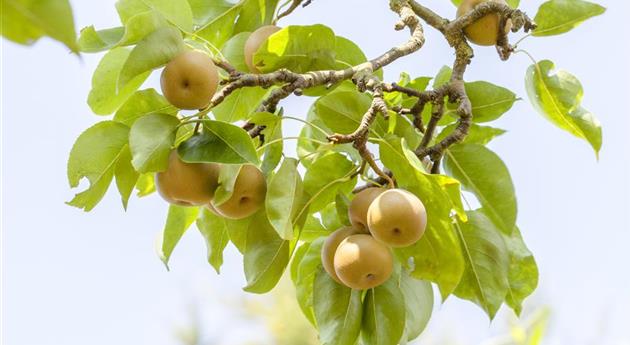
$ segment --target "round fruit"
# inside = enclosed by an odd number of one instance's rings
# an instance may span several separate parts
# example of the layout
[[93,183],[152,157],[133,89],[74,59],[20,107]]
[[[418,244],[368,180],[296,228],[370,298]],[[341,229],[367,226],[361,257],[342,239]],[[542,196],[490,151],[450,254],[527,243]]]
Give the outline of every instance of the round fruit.
[[368,209],[368,226],[372,235],[377,239],[393,247],[405,247],[413,244],[419,240],[424,233],[427,223],[427,216],[425,208],[421,200],[411,193],[401,189],[391,189],[383,193],[375,199]]
[[351,288],[361,290],[375,287],[387,281],[391,275],[393,268],[393,257],[391,251],[388,246],[376,240],[372,236],[365,234],[356,234],[348,237],[339,244],[334,257],[334,265],[336,274],[343,284]]
[[161,85],[162,91],[167,100],[173,105],[181,109],[201,109],[207,106],[218,88],[219,76],[217,69],[212,60],[207,54],[197,51],[188,51],[179,55],[166,65],[161,76]]
[[352,235],[359,233],[360,231],[356,228],[350,226],[346,226],[339,229],[329,235],[326,239],[323,245],[321,253],[321,258],[323,266],[326,272],[336,281],[341,284],[343,284],[335,272],[334,259],[336,251],[339,245],[343,240]]
[[373,188],[368,188],[356,194],[353,200],[352,200],[348,209],[348,214],[351,224],[363,231],[361,232],[369,233],[367,225],[367,215],[368,209],[372,202],[381,194],[387,190],[383,188],[371,187]]
[[282,29],[274,25],[267,25],[259,28],[252,33],[247,40],[244,47],[244,54],[245,62],[251,73],[261,73],[258,69],[254,64],[253,58],[255,54],[262,44],[265,41],[273,34]]
[[243,165],[235,182],[232,196],[225,202],[219,205],[213,204],[214,209],[221,215],[227,218],[234,219],[243,219],[257,212],[264,202],[266,193],[266,183],[265,178],[261,171],[256,167],[252,165]]
[[156,187],[160,195],[169,203],[184,206],[191,206],[204,205],[210,203],[218,185],[219,165],[215,164],[201,163],[187,163],[181,160],[176,150],[172,150],[169,156],[168,168],[164,171],[156,174]]
[[[484,16],[468,26],[464,30],[467,38],[473,43],[484,46],[489,46],[496,45],[500,30],[500,17],[498,13],[493,13]],[[458,18],[470,12],[479,4],[488,1],[492,1],[507,4],[505,0],[463,0],[458,8],[457,13]],[[504,30],[508,31],[511,27],[511,21],[508,21]]]

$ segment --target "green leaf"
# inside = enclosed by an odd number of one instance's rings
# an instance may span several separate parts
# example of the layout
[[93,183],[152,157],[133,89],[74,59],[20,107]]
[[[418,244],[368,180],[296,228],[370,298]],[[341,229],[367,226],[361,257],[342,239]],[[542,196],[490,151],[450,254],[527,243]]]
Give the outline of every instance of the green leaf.
[[230,61],[230,63],[236,70],[241,71],[248,71],[248,68],[245,62],[244,53],[244,46],[251,33],[249,32],[241,32],[231,37],[224,45],[221,52],[227,61]]
[[255,54],[253,60],[255,65],[259,68],[261,72],[269,72],[277,70],[281,68],[285,68],[298,73],[304,73],[310,71],[330,69],[336,67],[335,52],[336,40],[334,32],[329,28],[320,24],[308,26],[288,26],[270,36],[261,46]]
[[128,126],[132,126],[136,120],[146,115],[157,114],[162,114],[177,115],[178,109],[174,107],[161,95],[153,89],[147,89],[145,90],[136,91],[118,110],[114,116],[113,120],[124,124]]
[[128,205],[128,201],[139,178],[140,174],[136,171],[131,163],[132,156],[128,145],[126,145],[121,154],[116,165],[114,173],[117,187],[120,194],[124,209],[126,210]]
[[64,44],[71,50],[76,53],[80,50],[76,42],[76,36],[75,27],[71,5],[68,0],[40,0],[36,1],[28,0],[2,0],[1,21],[1,35],[14,42],[28,45],[32,44],[45,35],[50,37]]
[[579,0],[551,0],[542,4],[539,8],[534,20],[538,26],[532,33],[533,36],[549,36],[562,34],[571,30],[576,27],[589,18],[603,14],[607,9],[595,3]]
[[113,178],[118,161],[123,157],[128,149],[128,138],[129,128],[122,124],[111,121],[105,121],[96,124],[85,131],[78,137],[72,148],[68,162],[67,171],[69,183],[72,188],[78,188],[81,178],[87,178],[90,184],[89,188],[75,196],[68,204],[89,211],[95,207],[105,194]]
[[177,118],[171,115],[161,114],[150,114],[142,117],[136,121],[131,128],[129,136],[129,142],[133,158],[132,163],[135,169],[140,173],[165,171],[168,166],[168,158],[175,140],[175,131],[180,122]]
[[484,213],[476,211],[468,211],[468,222],[459,222],[455,225],[463,248],[466,267],[462,280],[455,291],[455,295],[461,298],[472,301],[478,305],[493,319],[500,306],[503,302],[508,291],[508,285],[509,255],[500,231]]
[[237,220],[224,219],[227,225],[228,234],[232,242],[242,255],[244,254],[247,246],[248,228],[252,222],[252,217],[248,217],[243,219]]
[[[303,313],[312,324],[316,325],[314,310],[313,306],[314,284],[316,273],[321,269],[321,252],[324,241],[324,237],[301,246],[297,251],[292,265],[296,266],[293,280],[296,291],[296,297],[299,305]],[[304,248],[303,253],[299,253],[302,248]]]
[[138,76],[151,71],[166,64],[182,52],[184,51],[185,47],[180,31],[172,27],[165,27],[154,31],[136,45],[129,55],[120,72],[118,83],[119,89],[124,87]]
[[242,9],[234,28],[234,33],[247,32],[252,32],[261,26],[271,24],[278,4],[279,0],[244,0]]
[[465,219],[459,193],[459,183],[455,180],[446,176],[425,173],[420,162],[404,143],[401,139],[388,135],[387,140],[379,141],[379,150],[381,159],[385,166],[391,170],[396,178],[399,186],[413,193],[422,200],[427,211],[428,223],[423,237],[415,244],[406,248],[397,249],[396,253],[405,264],[409,258],[413,258],[414,266],[411,273],[413,277],[433,281],[439,285],[443,298],[447,296],[455,289],[461,278],[464,268],[464,263],[460,245],[451,223],[451,214],[454,210],[460,217]]
[[591,113],[580,107],[583,94],[582,85],[576,77],[565,71],[561,70],[551,73],[555,66],[553,62],[548,60],[544,60],[529,67],[525,78],[528,95],[535,109],[555,125],[579,138],[587,140],[598,155],[602,141],[602,133],[600,123]]
[[[324,123],[331,130],[336,133],[345,134],[349,134],[355,131],[359,126],[364,115],[371,105],[371,99],[369,95],[354,90],[350,91],[335,91],[318,99],[315,104],[316,114]],[[387,132],[387,126],[381,117],[374,124],[372,128],[374,133],[383,134]]]
[[212,20],[195,30],[195,35],[200,37],[206,41],[212,44],[215,48],[220,49],[233,34],[235,21],[241,10],[241,3],[238,3],[212,19]]
[[417,338],[425,329],[431,317],[434,303],[434,298],[432,286],[428,281],[420,280],[411,277],[406,270],[403,270],[400,280],[400,288],[404,297],[405,309],[405,333],[407,341],[411,341]]
[[324,227],[318,218],[311,214],[312,215],[308,215],[304,225],[300,233],[300,240],[307,242],[312,242],[322,237],[328,236],[331,231]]
[[234,4],[228,1],[224,0],[216,0],[212,1],[202,0],[188,0],[190,6],[193,14],[193,21],[196,26],[201,26],[209,22],[214,18],[219,16],[234,6]]
[[244,258],[245,273],[247,284],[244,288],[245,291],[253,293],[265,293],[271,290],[277,284],[289,262],[290,256],[290,242],[281,239],[274,230],[267,218],[266,214],[266,210],[263,209],[254,215],[247,231],[247,243]]
[[319,211],[327,205],[333,202],[338,192],[349,193],[356,183],[356,178],[350,178],[351,173],[355,168],[354,164],[342,154],[333,152],[319,158],[310,166],[305,175],[304,180],[304,189],[307,194],[311,196],[309,204],[311,212]]
[[464,189],[473,193],[477,198],[489,216],[503,233],[510,234],[516,223],[517,213],[517,205],[514,187],[509,171],[503,162],[495,153],[483,146],[474,144],[460,144],[451,147],[446,152],[444,159],[444,167],[448,174],[460,181]]
[[[512,108],[517,99],[516,95],[508,89],[483,81],[478,81],[474,82],[469,82],[465,83],[465,88],[472,105],[473,121],[480,123],[492,121],[497,119]],[[447,113],[454,113],[457,111],[453,109]]]
[[293,227],[293,220],[299,210],[302,199],[302,192],[303,190],[302,181],[297,169],[298,165],[298,160],[291,158],[285,158],[277,173],[271,177],[267,191],[265,202],[268,220],[281,238],[285,240],[292,240],[294,236]]
[[205,240],[208,252],[207,256],[209,264],[213,267],[218,274],[220,274],[220,269],[223,263],[223,252],[229,242],[229,237],[227,228],[228,226],[226,219],[213,213],[205,207],[203,207],[199,216],[196,221],[197,228],[198,228]]
[[130,19],[139,13],[148,11],[149,10],[155,10],[161,14],[171,23],[176,26],[181,30],[187,32],[191,32],[193,27],[193,17],[191,7],[187,0],[120,0],[115,4],[123,24],[127,24]]
[[247,132],[241,128],[224,122],[216,121],[204,121],[204,133],[194,135],[189,139],[180,144],[178,151],[184,161],[194,163],[209,163],[242,164],[249,163],[258,165],[258,157],[253,143]]
[[[502,129],[486,126],[481,126],[473,123],[470,127],[467,135],[461,143],[468,144],[472,144],[485,145],[498,136],[503,135],[506,131]],[[435,140],[437,142],[441,141],[454,131],[458,124],[451,124],[443,129],[438,135]]]
[[536,288],[538,284],[538,278],[539,274],[537,265],[532,253],[528,249],[524,242],[519,229],[516,227],[510,236],[503,235],[510,257],[510,262],[508,276],[509,286],[506,299],[506,303],[514,310],[516,314],[520,316],[522,309],[522,303]]
[[220,168],[219,177],[218,181],[219,185],[216,190],[214,195],[213,202],[214,206],[218,206],[226,202],[230,199],[233,194],[235,184],[241,169],[242,165],[227,164],[223,164]]
[[[264,155],[261,169],[264,174],[268,174],[276,168],[280,162],[283,156],[283,142],[282,121],[280,116],[269,113],[257,113],[248,120],[249,123],[253,123],[257,125],[262,125],[266,127],[261,133],[264,137],[266,142],[269,143],[264,150]],[[277,141],[274,143],[270,143],[273,141]]]
[[121,40],[125,32],[125,27],[118,27],[100,30],[97,31],[94,26],[88,26],[80,30],[80,35],[78,39],[78,45],[81,52],[92,53],[104,51],[116,47]]
[[217,120],[231,123],[245,119],[251,116],[257,109],[269,91],[260,87],[247,87],[245,88],[241,88],[233,92],[222,102],[212,110]]
[[115,48],[105,54],[94,73],[92,80],[92,88],[88,97],[88,103],[94,113],[100,115],[108,115],[114,112],[139,88],[149,75],[149,72],[141,74],[135,77],[122,88],[118,89],[118,79],[124,64],[131,52],[125,48]]
[[342,193],[338,193],[335,198],[335,206],[337,213],[338,218],[340,223],[349,227],[351,224],[348,214],[348,208],[351,202],[347,195]]
[[398,345],[404,333],[406,322],[406,302],[402,292],[398,284],[398,277],[393,276],[388,281],[381,285],[367,291],[364,302],[364,307],[362,325],[362,336],[363,344],[368,345]]
[[92,53],[108,50],[115,47],[132,45],[135,44],[157,29],[168,25],[167,21],[162,14],[153,10],[139,13],[131,17],[124,27],[119,27],[97,31],[92,25],[81,30],[80,36],[78,42],[81,51]]
[[315,274],[313,292],[313,306],[315,317],[319,332],[319,339],[323,345],[355,345],[361,329],[361,325],[363,309],[361,299],[362,291],[358,290],[354,290],[337,283],[320,267]]
[[169,270],[168,262],[175,247],[185,232],[196,220],[199,210],[197,207],[184,207],[170,204],[165,226],[157,245],[158,254],[161,260]]

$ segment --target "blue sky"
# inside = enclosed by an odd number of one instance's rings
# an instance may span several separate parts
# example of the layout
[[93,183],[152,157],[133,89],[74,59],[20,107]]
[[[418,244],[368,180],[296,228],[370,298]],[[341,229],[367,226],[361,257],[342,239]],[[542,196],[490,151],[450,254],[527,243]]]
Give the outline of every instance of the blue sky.
[[[251,333],[255,340],[260,330],[242,318],[232,306],[242,297],[240,288],[244,285],[241,262],[233,247],[228,250],[222,275],[218,277],[206,262],[204,242],[196,230],[187,234],[173,255],[170,273],[165,270],[152,248],[162,226],[167,205],[156,196],[141,200],[133,199],[126,214],[114,190],[89,214],[63,204],[72,197],[65,174],[68,152],[79,133],[102,118],[92,115],[86,103],[92,73],[100,56],[88,54],[77,59],[51,40],[43,40],[29,49],[2,40],[2,252],[3,342],[14,345],[139,344],[174,345],[173,328],[188,321],[191,307],[196,304],[213,344],[239,344]],[[540,288],[527,304],[526,312],[547,304],[552,308],[551,332],[544,344],[607,345],[630,345],[630,268],[630,220],[630,134],[630,122],[626,105],[630,92],[630,53],[626,15],[630,10],[628,1],[597,1],[610,10],[564,36],[528,39],[520,45],[538,59],[550,59],[579,78],[585,87],[584,106],[599,116],[604,128],[604,146],[598,163],[588,145],[553,127],[534,111],[526,99],[523,78],[530,61],[525,55],[517,55],[507,62],[500,62],[493,48],[478,48],[466,80],[486,80],[510,88],[524,99],[495,125],[510,131],[491,145],[511,169],[518,196],[520,227],[539,264],[541,272]],[[387,1],[319,0],[279,24],[323,23],[358,43],[370,57],[377,55],[406,36],[391,29],[397,17],[387,11]],[[457,344],[479,344],[482,340],[503,330],[512,313],[504,309],[491,325],[478,307],[453,297],[436,308],[425,345],[446,338]],[[386,71],[386,79],[395,81],[402,70],[414,76],[434,75],[442,65],[451,63],[452,53],[443,39],[427,27],[427,43],[421,53],[405,58]],[[118,25],[113,0],[73,1],[78,28],[92,24],[102,28]],[[286,113],[303,116],[313,99],[293,97],[285,103]],[[424,1],[443,15],[454,15],[455,9],[447,0]],[[522,8],[533,15],[541,1],[523,0]],[[145,86],[157,86],[155,76]]]

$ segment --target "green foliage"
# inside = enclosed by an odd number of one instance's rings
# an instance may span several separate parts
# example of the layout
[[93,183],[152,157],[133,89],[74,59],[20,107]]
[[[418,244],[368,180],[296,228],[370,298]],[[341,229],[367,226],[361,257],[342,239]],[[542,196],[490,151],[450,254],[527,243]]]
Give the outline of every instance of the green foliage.
[[175,140],[175,132],[179,122],[177,118],[171,115],[161,114],[152,114],[141,117],[133,125],[129,133],[129,143],[133,159],[132,160],[133,167],[140,173],[165,171],[168,166],[168,157]]
[[516,224],[517,208],[515,190],[508,169],[499,157],[493,152],[481,145],[471,144],[461,144],[451,147],[446,153],[444,163],[446,172],[461,182],[463,188],[476,196],[487,215],[491,218],[501,231],[509,235]]
[[257,164],[259,160],[253,143],[246,131],[237,126],[218,121],[205,121],[203,125],[205,130],[203,134],[197,134],[180,144],[178,151],[183,160],[189,162],[212,162],[230,164],[241,164],[248,163]]
[[315,274],[313,293],[313,305],[316,322],[318,326],[320,341],[325,345],[339,344],[340,345],[355,345],[361,329],[362,317],[364,312],[361,298],[362,292],[358,290],[354,290],[336,283],[321,267]]
[[2,0],[1,4],[2,8],[1,19],[1,32],[2,36],[16,43],[29,45],[32,44],[44,36],[48,36],[64,44],[73,52],[78,53],[79,49],[76,40],[75,26],[71,7],[68,0],[41,0],[37,1],[25,0]]
[[298,165],[298,161],[294,159],[290,158],[284,160],[277,173],[270,178],[265,203],[267,210],[267,215],[270,222],[275,230],[282,239],[288,240],[292,240],[294,236],[294,218],[298,213],[303,202],[303,188],[302,181],[297,169]]
[[[506,0],[507,3],[513,8],[518,8],[520,1],[521,0]],[[463,1],[461,0],[451,0],[454,5],[457,6]]]
[[168,264],[171,255],[178,242],[186,231],[196,220],[199,210],[197,207],[185,207],[174,205],[170,205],[164,229],[157,244],[157,248],[158,254],[163,263],[169,268]]
[[485,216],[483,212],[469,211],[467,223],[459,222],[456,227],[464,255],[466,266],[461,280],[454,293],[459,297],[470,300],[479,305],[493,319],[504,300],[509,288],[508,280],[509,258],[507,249],[500,232],[489,218]]
[[[301,311],[317,330],[322,344],[404,344],[420,336],[432,315],[434,283],[444,299],[452,294],[479,305],[492,319],[503,303],[520,315],[524,301],[538,284],[538,267],[518,228],[515,188],[505,163],[485,145],[506,132],[489,124],[507,114],[520,98],[508,89],[484,80],[465,82],[464,87],[472,105],[472,121],[466,137],[431,159],[446,173],[429,173],[431,161],[419,159],[414,152],[421,142],[433,111],[430,101],[415,119],[411,111],[419,100],[409,93],[387,90],[383,95],[389,113],[378,114],[369,128],[366,145],[376,164],[392,174],[397,186],[416,195],[426,207],[428,222],[423,238],[409,247],[394,249],[395,272],[385,284],[366,291],[353,290],[335,282],[322,268],[321,252],[325,237],[349,223],[348,210],[353,190],[378,178],[355,145],[329,143],[329,135],[355,133],[371,105],[379,101],[377,91],[360,92],[351,80],[296,91],[315,98],[308,113],[285,115],[281,104],[273,108],[260,107],[282,85],[257,82],[268,77],[250,75],[246,86],[233,90],[216,105],[184,116],[155,89],[140,89],[144,81],[185,49],[198,49],[227,62],[239,72],[247,73],[243,48],[250,33],[264,25],[274,24],[279,0],[206,1],[202,0],[118,0],[116,7],[122,24],[108,29],[84,28],[76,45],[68,13],[34,22],[18,33],[9,30],[33,15],[3,16],[3,35],[24,44],[47,34],[67,44],[74,51],[105,53],[94,73],[88,103],[95,114],[113,116],[88,129],[78,137],[68,160],[68,180],[76,188],[85,177],[90,185],[68,204],[88,211],[96,207],[114,180],[125,209],[135,188],[140,198],[155,192],[154,173],[167,168],[169,153],[175,148],[182,159],[190,163],[219,163],[220,171],[213,201],[217,206],[232,198],[241,166],[249,163],[262,169],[268,187],[262,208],[246,219],[232,220],[219,216],[206,207],[170,206],[157,252],[166,266],[178,242],[194,222],[206,241],[208,262],[218,274],[223,263],[223,252],[231,242],[243,256],[247,292],[266,293],[275,288],[288,266]],[[269,38],[255,54],[254,61],[264,73],[284,69],[315,76],[318,70],[343,70],[369,61],[359,46],[322,24],[285,26]],[[581,106],[583,88],[575,76],[563,71],[552,73],[554,64],[548,59],[530,66],[526,78],[527,91],[535,109],[557,126],[589,142],[598,154],[602,144],[601,127],[595,117]],[[567,32],[586,19],[604,12],[603,7],[579,0],[547,0],[535,16],[539,26],[532,36],[547,36]],[[447,85],[454,71],[445,65],[433,78],[402,73],[396,84],[420,93]],[[445,98],[445,113],[428,145],[434,145],[459,130],[458,100]],[[42,13],[39,4],[6,0],[9,15],[28,8],[33,14]],[[482,207],[476,210],[464,207],[462,191],[472,192]],[[293,119],[304,123],[297,137],[283,133],[291,128],[282,124]],[[367,63],[360,70],[375,80],[383,80],[383,69],[370,72]],[[221,69],[222,87],[238,76]],[[296,159],[286,142],[297,139]],[[254,123],[261,134],[253,138],[248,131]],[[507,1],[516,8],[520,1]]]
[[361,332],[361,336],[364,344],[375,345],[394,345],[398,344],[404,333],[406,323],[404,322],[406,315],[406,310],[404,296],[400,288],[397,277],[393,276],[384,284],[368,290],[365,297]]

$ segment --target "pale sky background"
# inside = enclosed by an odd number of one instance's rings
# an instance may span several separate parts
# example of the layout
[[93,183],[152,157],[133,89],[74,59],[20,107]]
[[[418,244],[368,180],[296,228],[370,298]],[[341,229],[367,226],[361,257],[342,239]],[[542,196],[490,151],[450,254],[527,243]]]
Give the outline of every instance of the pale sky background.
[[[2,342],[8,345],[176,344],[174,329],[189,322],[191,306],[199,311],[209,344],[238,345],[245,339],[262,340],[262,327],[243,321],[237,308],[244,283],[241,258],[229,247],[222,276],[217,276],[205,260],[205,244],[195,229],[187,233],[173,254],[170,273],[166,271],[154,251],[154,242],[163,225],[167,205],[156,196],[141,200],[132,199],[125,215],[114,187],[90,214],[63,204],[74,196],[66,180],[66,158],[77,135],[102,118],[93,115],[86,103],[92,73],[101,55],[71,56],[61,44],[45,39],[29,49],[2,40],[2,313]],[[604,127],[604,145],[599,163],[587,144],[555,128],[535,112],[526,99],[523,78],[530,61],[523,55],[517,55],[507,62],[500,62],[493,48],[477,48],[475,59],[466,77],[470,81],[484,79],[511,89],[524,99],[494,125],[510,131],[491,145],[511,169],[519,201],[519,223],[527,242],[537,259],[541,273],[539,290],[527,303],[526,313],[546,304],[552,308],[551,331],[544,344],[599,345],[630,345],[630,220],[630,167],[630,123],[627,106],[630,74],[627,17],[630,1],[600,0],[609,11],[566,35],[548,38],[530,38],[521,45],[539,59],[550,59],[577,76],[585,87],[584,105],[598,116]],[[319,0],[279,24],[322,23],[358,43],[371,58],[407,37],[392,30],[396,17],[388,11],[387,1]],[[475,344],[504,331],[511,312],[504,309],[491,325],[482,311],[469,302],[452,298],[437,307],[424,344]],[[421,53],[402,59],[386,71],[386,80],[394,81],[403,69],[413,76],[434,75],[442,65],[451,63],[452,52],[432,28],[426,28],[428,40]],[[101,28],[119,25],[113,0],[89,1],[72,1],[78,28],[91,24]],[[303,116],[313,98],[295,97],[284,103],[288,113]],[[454,16],[455,9],[447,0],[434,0],[425,2],[443,15]],[[533,16],[541,0],[522,0],[522,7]],[[157,86],[155,76],[146,86]]]

